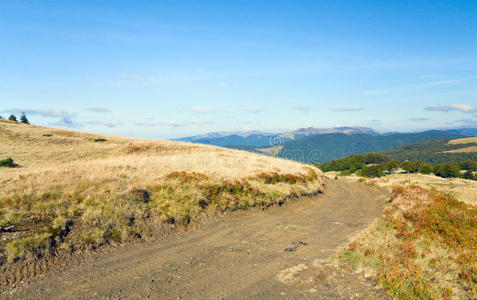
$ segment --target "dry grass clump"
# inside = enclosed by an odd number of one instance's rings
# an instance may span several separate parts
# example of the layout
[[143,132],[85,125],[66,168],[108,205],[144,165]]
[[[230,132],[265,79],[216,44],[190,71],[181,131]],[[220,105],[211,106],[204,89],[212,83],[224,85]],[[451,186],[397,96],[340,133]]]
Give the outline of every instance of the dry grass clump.
[[[133,239],[153,237],[156,229],[164,224],[187,225],[199,222],[204,218],[229,211],[257,206],[264,207],[282,203],[287,197],[321,191],[324,186],[320,170],[294,162],[235,150],[202,145],[105,136],[4,122],[0,122],[0,156],[12,157],[22,167],[13,169],[6,169],[0,173],[0,227],[13,226],[20,231],[13,234],[3,234],[0,243],[0,264],[22,257],[39,256],[49,253],[53,255],[62,251],[71,251],[78,248],[95,248],[104,244],[121,242]],[[267,182],[267,178],[279,178],[279,181]],[[93,142],[99,138],[104,138],[104,142]]]
[[384,287],[392,297],[400,299],[477,298],[477,208],[459,201],[448,195],[434,190],[429,190],[414,185],[402,186],[395,186],[390,199],[391,205],[385,209],[383,218],[377,221],[354,239],[340,257],[342,261],[367,274],[376,278],[378,284]]
[[256,176],[255,178],[262,181],[266,184],[289,183],[287,184],[305,183],[309,181],[318,180],[318,175],[313,169],[309,168],[308,170],[308,174],[300,174],[296,175],[292,174],[280,174],[276,172],[267,173],[263,172]]

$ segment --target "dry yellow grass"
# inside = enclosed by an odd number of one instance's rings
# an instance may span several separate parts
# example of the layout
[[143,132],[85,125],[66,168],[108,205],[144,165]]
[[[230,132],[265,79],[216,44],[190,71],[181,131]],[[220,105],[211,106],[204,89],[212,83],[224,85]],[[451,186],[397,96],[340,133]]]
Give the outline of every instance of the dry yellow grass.
[[396,299],[474,299],[477,295],[477,251],[475,247],[477,240],[477,207],[466,204],[440,192],[410,184],[393,185],[389,204],[384,211],[383,217],[377,220],[365,230],[353,238],[349,246],[338,255],[339,262],[375,279],[378,284],[386,288],[390,296]]
[[466,147],[452,150],[446,151],[443,153],[468,153],[477,152],[477,146],[468,146],[470,147]]
[[[415,184],[423,187],[432,188],[442,192],[450,194],[460,201],[473,205],[477,205],[477,181],[458,178],[444,178],[433,175],[419,174],[392,174],[380,178],[366,179],[366,181],[389,189],[393,186],[399,184]],[[352,175],[350,176],[345,176],[339,177],[344,180],[353,181],[364,180],[360,176]],[[326,176],[330,178],[337,176],[339,172],[327,172]]]
[[[2,181],[22,175],[47,171],[57,173],[56,168],[65,169],[76,172],[80,175],[85,172],[101,178],[101,171],[108,172],[108,176],[114,175],[110,170],[116,166],[133,166],[147,181],[149,171],[155,177],[160,176],[172,171],[188,171],[203,172],[220,179],[239,179],[255,175],[262,172],[272,172],[296,174],[307,172],[307,168],[311,167],[295,162],[236,150],[204,145],[168,141],[118,137],[20,124],[0,120],[0,158],[12,157],[22,168],[12,169],[2,169],[0,177]],[[93,142],[94,138],[106,138],[107,142]],[[53,134],[49,137],[42,136],[45,134]],[[318,168],[312,168],[318,173]]]
[[464,144],[473,143],[477,143],[477,137],[470,137],[468,138],[464,138],[451,140],[447,143],[452,144]]
[[[200,217],[253,206],[266,206],[275,204],[290,196],[322,191],[323,185],[322,175],[318,169],[295,162],[241,151],[210,146],[167,141],[109,136],[13,123],[8,121],[0,121],[0,160],[11,156],[20,168],[0,168],[0,226],[14,225],[27,231],[0,241],[0,246],[6,246],[10,258],[28,254],[28,250],[43,250],[53,243],[58,248],[67,248],[71,243],[97,246],[105,242],[126,240],[135,237],[148,235],[152,225],[166,222],[186,224],[198,221]],[[273,183],[263,181],[264,173],[274,178]],[[65,239],[63,235],[71,229],[72,223],[74,228]],[[94,142],[99,138],[105,138],[105,142]]]

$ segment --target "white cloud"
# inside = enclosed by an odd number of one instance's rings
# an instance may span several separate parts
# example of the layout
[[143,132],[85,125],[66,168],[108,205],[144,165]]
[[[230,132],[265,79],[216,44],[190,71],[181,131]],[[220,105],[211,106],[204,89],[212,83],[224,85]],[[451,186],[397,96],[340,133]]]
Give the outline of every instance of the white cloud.
[[364,108],[360,107],[334,107],[329,109],[332,111],[337,112],[348,112],[359,111],[364,110]]
[[257,113],[265,111],[265,109],[251,105],[247,104],[243,104],[244,109],[248,112],[251,113]]
[[427,121],[430,119],[426,118],[410,118],[409,121],[416,122],[420,122]]
[[463,79],[455,79],[445,80],[430,82],[422,84],[414,85],[413,85],[408,88],[423,88],[430,87],[447,85],[449,84],[464,81],[469,79],[465,78]]
[[454,111],[458,111],[466,113],[473,113],[477,112],[477,106],[473,106],[465,104],[453,104],[449,105],[441,105],[429,106],[425,107],[426,110],[431,111],[440,111],[445,112]]
[[111,109],[103,107],[87,107],[89,108],[85,108],[85,110],[95,112],[111,112]]
[[28,115],[39,115],[44,117],[57,118],[73,118],[77,115],[76,114],[61,110],[56,109],[46,110],[25,109],[12,109],[4,112],[10,112],[19,114],[20,113],[24,113]]
[[64,127],[77,128],[82,126],[81,124],[69,118],[63,118],[60,120],[55,122],[49,123],[49,125],[54,126]]
[[192,120],[190,121],[179,122],[177,121],[171,121],[151,122],[138,122],[133,125],[139,126],[148,127],[168,127],[172,129],[193,125],[206,125],[213,124],[212,122],[203,120]]
[[111,128],[117,127],[123,125],[123,123],[112,120],[110,121],[94,121],[84,122],[84,124],[93,125],[100,125]]
[[139,81],[143,80],[143,77],[137,75],[124,73],[121,73],[119,76],[121,80],[132,81]]
[[73,120],[77,114],[61,110],[55,109],[47,110],[25,109],[14,109],[5,111],[3,112],[7,112],[17,114],[25,113],[27,115],[36,115],[49,118],[56,118],[60,120],[53,122],[48,124],[53,126],[70,127],[81,127],[81,124]]
[[194,112],[205,113],[210,113],[218,111],[213,107],[201,106],[195,106],[193,109]]

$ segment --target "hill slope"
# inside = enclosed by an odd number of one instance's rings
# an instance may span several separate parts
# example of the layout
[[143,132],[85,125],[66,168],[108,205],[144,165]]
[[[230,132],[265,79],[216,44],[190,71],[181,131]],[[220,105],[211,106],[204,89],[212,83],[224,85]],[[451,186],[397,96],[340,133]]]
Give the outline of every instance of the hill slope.
[[403,134],[381,135],[355,134],[350,135],[341,133],[331,134],[315,135],[306,137],[285,143],[278,156],[308,163],[317,162],[324,162],[360,153],[374,152],[407,144],[428,140],[435,140],[461,138],[463,136],[459,134],[441,131],[426,131],[428,132]]
[[324,188],[320,170],[298,163],[246,152],[203,145],[108,136],[20,124],[0,120],[0,160],[11,156],[19,168],[0,168],[0,226],[3,232],[0,244],[0,284],[11,283],[28,278],[28,269],[23,267],[32,258],[71,252],[75,249],[95,248],[102,245],[137,239],[152,238],[165,226],[184,225],[197,222],[205,217],[254,206],[265,207],[283,202],[289,196],[318,192]]
[[420,142],[380,151],[379,153],[389,156],[390,158],[399,162],[402,162],[406,160],[413,161],[420,161],[433,164],[439,164],[451,162],[455,162],[469,160],[477,160],[477,138],[460,138],[462,139],[428,141]]

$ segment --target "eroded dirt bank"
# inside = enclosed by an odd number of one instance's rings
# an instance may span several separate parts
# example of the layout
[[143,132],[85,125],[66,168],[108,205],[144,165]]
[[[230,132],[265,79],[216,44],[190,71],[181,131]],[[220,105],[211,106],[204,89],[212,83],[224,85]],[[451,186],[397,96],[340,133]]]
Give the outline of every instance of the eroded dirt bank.
[[380,215],[384,204],[384,196],[379,192],[359,183],[348,183],[337,181],[327,181],[325,194],[304,199],[265,211],[246,212],[216,223],[205,225],[196,230],[181,234],[170,240],[122,248],[108,254],[98,254],[64,272],[37,279],[27,286],[8,291],[3,298],[58,299],[150,298],[159,299],[240,299],[255,298],[259,299],[362,298],[384,298],[383,291],[374,289],[370,283],[356,274],[339,271],[322,264],[321,260],[325,259],[340,245],[345,244],[349,236],[365,228],[372,220]]

